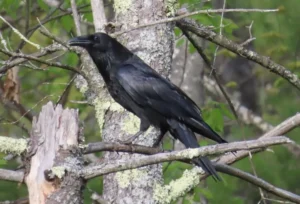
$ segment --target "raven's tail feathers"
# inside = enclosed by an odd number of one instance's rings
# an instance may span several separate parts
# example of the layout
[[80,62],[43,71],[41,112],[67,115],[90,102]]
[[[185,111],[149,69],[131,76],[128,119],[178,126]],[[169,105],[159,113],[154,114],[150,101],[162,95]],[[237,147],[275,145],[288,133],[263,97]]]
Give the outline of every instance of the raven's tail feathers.
[[191,127],[193,131],[203,136],[213,140],[214,141],[220,143],[227,143],[227,141],[225,140],[208,125],[208,124],[203,121],[199,121],[192,118],[187,118],[186,121],[189,127]]
[[222,181],[221,177],[218,175],[215,169],[215,168],[211,162],[207,157],[199,157],[201,158],[197,158],[193,159],[193,161],[196,165],[201,167],[206,173],[210,174],[215,181]]
[[[168,123],[170,127],[170,132],[175,138],[180,140],[187,148],[197,148],[199,147],[195,134],[187,127],[183,124],[175,120],[168,120]],[[217,181],[221,181],[220,177],[217,173],[213,165],[210,160],[206,157],[201,157],[197,158],[194,158],[193,161],[196,165],[201,167],[205,172],[209,174]]]

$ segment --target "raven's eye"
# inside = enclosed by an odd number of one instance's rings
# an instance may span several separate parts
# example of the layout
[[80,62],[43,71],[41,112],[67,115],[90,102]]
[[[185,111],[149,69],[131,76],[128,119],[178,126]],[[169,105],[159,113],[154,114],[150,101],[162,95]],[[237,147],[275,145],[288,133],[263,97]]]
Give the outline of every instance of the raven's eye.
[[99,38],[96,34],[94,37],[94,41],[98,41],[99,39]]

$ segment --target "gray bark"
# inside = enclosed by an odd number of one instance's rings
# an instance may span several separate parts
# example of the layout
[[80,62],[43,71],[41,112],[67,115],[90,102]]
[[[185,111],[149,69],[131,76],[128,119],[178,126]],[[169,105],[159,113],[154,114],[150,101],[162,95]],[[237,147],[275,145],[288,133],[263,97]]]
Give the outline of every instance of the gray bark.
[[[161,164],[157,164],[132,170],[111,174],[104,177],[104,187],[103,198],[109,203],[155,203],[155,199],[152,195],[156,184],[162,182],[162,169]],[[162,75],[167,76],[171,68],[173,41],[173,32],[171,23],[167,25],[163,24],[123,34],[118,40],[126,46]],[[117,0],[114,5],[116,20],[116,24],[121,25],[122,31],[139,25],[158,20],[165,17],[165,13],[164,1],[160,0],[150,1],[144,1],[140,0],[132,1]],[[113,112],[109,111],[105,116],[104,130],[102,134],[104,141],[116,141],[117,139],[124,140],[138,131],[139,125],[139,120],[133,115],[126,112]],[[151,131],[148,131],[137,139],[134,143],[149,146],[153,145],[159,131],[151,127]],[[111,160],[122,160],[144,156],[140,155],[123,153],[106,153],[105,158]]]

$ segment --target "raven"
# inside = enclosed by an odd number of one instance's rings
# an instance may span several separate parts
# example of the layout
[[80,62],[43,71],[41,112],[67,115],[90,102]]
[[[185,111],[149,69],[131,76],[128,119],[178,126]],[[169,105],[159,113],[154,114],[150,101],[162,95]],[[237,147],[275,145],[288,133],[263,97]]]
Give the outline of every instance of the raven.
[[[150,125],[160,128],[161,134],[157,142],[159,142],[168,130],[174,138],[178,139],[188,148],[198,148],[199,146],[194,132],[220,143],[228,143],[223,139],[202,119],[200,110],[197,106],[183,91],[166,79],[161,76],[143,61],[115,39],[104,33],[96,33],[91,35],[75,37],[69,41],[69,46],[79,46],[87,50],[96,65],[106,84],[109,92],[113,99],[126,109],[140,118],[141,122],[140,127],[140,131],[133,136],[130,141],[132,141],[138,136],[149,128]],[[206,157],[201,157],[192,160],[196,165],[202,167],[203,170],[213,176],[214,180],[221,180],[210,160]]]

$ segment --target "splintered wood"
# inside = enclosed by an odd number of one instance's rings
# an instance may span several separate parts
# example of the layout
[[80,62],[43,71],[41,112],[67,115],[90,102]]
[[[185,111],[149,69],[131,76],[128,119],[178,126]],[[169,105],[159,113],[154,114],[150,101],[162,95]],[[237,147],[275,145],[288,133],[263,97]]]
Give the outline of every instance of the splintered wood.
[[[83,181],[75,172],[82,168],[82,155],[78,148],[79,127],[78,122],[78,111],[73,109],[63,109],[61,105],[54,106],[50,101],[48,104],[44,106],[38,118],[34,118],[33,123],[30,146],[28,152],[28,161],[30,161],[30,166],[27,170],[28,174],[25,178],[25,181],[28,187],[30,203],[38,204],[51,203],[82,203],[81,192]],[[68,171],[72,168],[72,172]]]

